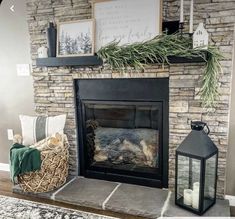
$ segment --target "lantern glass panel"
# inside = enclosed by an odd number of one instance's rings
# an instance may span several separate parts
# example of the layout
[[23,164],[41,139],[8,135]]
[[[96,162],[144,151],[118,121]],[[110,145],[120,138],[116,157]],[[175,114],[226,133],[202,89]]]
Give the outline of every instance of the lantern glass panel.
[[210,158],[206,160],[205,167],[205,181],[204,194],[203,207],[205,211],[209,206],[211,206],[212,205],[215,199],[215,195],[216,171],[216,167],[217,155],[215,155]]
[[178,155],[177,177],[177,201],[179,204],[184,205],[191,208],[195,210],[199,210],[199,189],[201,162],[199,159],[196,159],[181,155]]

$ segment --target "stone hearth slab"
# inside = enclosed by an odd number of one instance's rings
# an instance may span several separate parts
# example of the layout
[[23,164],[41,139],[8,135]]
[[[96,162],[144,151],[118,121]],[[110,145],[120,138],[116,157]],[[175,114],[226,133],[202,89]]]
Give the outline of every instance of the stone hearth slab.
[[[230,217],[230,210],[229,201],[227,200],[223,200],[217,199],[216,202],[216,204],[207,211],[203,216],[204,217]],[[194,214],[179,207],[175,205],[175,200],[173,194],[170,200],[169,205],[166,212],[164,214],[165,217],[193,217],[198,216]]]
[[136,215],[151,218],[156,218],[160,216],[164,203],[167,198],[168,194],[168,191],[160,189],[141,186],[125,184],[121,184],[111,197],[107,203],[105,205],[105,209],[116,212],[120,212],[128,214]]
[[[198,216],[175,205],[174,200],[174,193],[171,193],[171,195],[169,203],[166,202],[168,195],[168,191],[156,188],[146,187],[142,186],[118,183],[100,180],[91,179],[80,177],[68,180],[64,186],[52,192],[35,194],[22,192],[24,191],[16,185],[13,190],[16,193],[24,194],[37,197],[51,199],[64,203],[67,203],[80,206],[106,210],[121,213],[150,218],[158,218],[161,214],[164,204],[167,210],[162,215],[166,217],[193,217]],[[205,217],[230,217],[230,208],[228,200],[217,200],[217,203],[202,216]]]
[[71,204],[82,206],[90,207],[94,208],[101,209],[104,202],[114,189],[117,187],[118,183],[100,180],[79,177],[73,181],[66,186],[65,188],[60,191],[54,196],[56,201],[65,202]]

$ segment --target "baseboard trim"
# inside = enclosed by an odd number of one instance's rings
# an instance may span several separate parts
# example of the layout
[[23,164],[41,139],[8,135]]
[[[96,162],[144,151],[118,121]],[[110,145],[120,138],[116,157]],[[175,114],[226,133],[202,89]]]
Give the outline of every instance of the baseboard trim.
[[225,195],[225,199],[229,200],[230,206],[235,206],[235,196],[229,195]]
[[9,172],[10,170],[9,164],[1,163],[0,164],[0,171],[5,171]]

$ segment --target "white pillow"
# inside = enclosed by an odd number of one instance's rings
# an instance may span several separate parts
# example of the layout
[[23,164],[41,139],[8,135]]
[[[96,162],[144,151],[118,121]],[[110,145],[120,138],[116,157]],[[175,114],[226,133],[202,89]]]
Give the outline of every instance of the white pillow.
[[66,115],[64,114],[65,115],[53,116],[55,117],[37,116],[37,117],[22,115],[19,116],[21,123],[23,141],[23,145],[27,145],[26,146],[34,144],[39,141],[48,137],[58,132],[58,133],[63,134],[66,120]]

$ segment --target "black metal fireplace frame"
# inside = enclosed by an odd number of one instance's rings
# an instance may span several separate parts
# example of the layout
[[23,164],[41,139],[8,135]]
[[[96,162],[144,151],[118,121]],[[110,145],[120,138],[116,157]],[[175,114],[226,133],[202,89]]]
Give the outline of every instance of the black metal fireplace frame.
[[[154,187],[164,188],[168,188],[168,155],[169,123],[169,78],[163,78],[156,79],[149,78],[137,78],[133,79],[75,79],[74,82],[75,98],[77,137],[79,156],[79,165],[80,175],[87,177],[115,181],[130,183]],[[89,103],[109,103],[130,104],[134,103],[143,104],[148,103],[161,105],[163,114],[162,115],[162,127],[161,134],[162,138],[160,142],[160,156],[161,158],[159,166],[159,174],[143,174],[143,176],[132,174],[130,172],[123,170],[119,171],[106,169],[92,168],[86,165],[87,162],[85,154],[85,146],[84,139],[85,141],[84,125],[85,123],[83,113],[84,115],[84,104]],[[136,91],[134,95],[125,91],[130,88]],[[119,82],[121,82],[121,88]],[[108,89],[111,92],[107,92]]]

